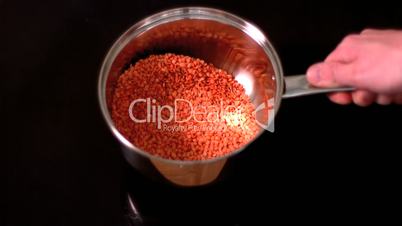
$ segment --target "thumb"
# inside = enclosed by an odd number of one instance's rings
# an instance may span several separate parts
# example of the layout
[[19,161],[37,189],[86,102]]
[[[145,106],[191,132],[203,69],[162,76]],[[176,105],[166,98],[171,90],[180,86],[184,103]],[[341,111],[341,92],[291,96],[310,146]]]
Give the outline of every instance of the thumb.
[[307,78],[308,82],[314,86],[321,87],[326,87],[351,86],[355,86],[353,77],[355,76],[354,73],[353,64],[334,62],[321,62],[323,63],[318,63],[310,67],[307,72]]

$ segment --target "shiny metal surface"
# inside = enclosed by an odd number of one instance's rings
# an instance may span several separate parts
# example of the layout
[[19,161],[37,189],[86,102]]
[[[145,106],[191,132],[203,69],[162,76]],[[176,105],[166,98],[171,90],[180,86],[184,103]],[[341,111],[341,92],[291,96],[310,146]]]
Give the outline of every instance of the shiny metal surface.
[[[154,178],[159,179],[166,179],[172,183],[184,186],[194,186],[206,184],[215,180],[219,175],[229,157],[241,152],[248,144],[226,156],[214,159],[201,161],[189,161],[169,160],[151,155],[132,144],[116,129],[110,115],[111,106],[115,84],[121,73],[138,60],[152,54],[173,53],[186,55],[199,58],[231,73],[239,83],[243,85],[253,104],[257,107],[273,99],[275,112],[278,112],[284,89],[284,81],[281,63],[273,47],[267,37],[254,25],[232,14],[219,10],[200,7],[184,7],[161,12],[146,18],[132,26],[116,41],[107,54],[101,68],[98,87],[98,95],[101,109],[104,117],[109,127],[122,146],[124,156],[131,165]],[[303,93],[299,89],[306,91],[305,84],[299,83],[297,79],[290,79],[285,96],[289,97]],[[268,108],[255,114],[259,123],[266,124],[272,121],[268,119]],[[262,134],[263,128],[255,138]]]
[[[113,124],[110,114],[113,90],[119,75],[131,64],[151,54],[169,53],[183,54],[203,59],[203,60],[227,71],[235,76],[238,81],[244,85],[253,103],[257,106],[271,98],[275,97],[275,109],[279,108],[282,92],[283,81],[282,69],[278,57],[269,41],[259,29],[247,21],[226,12],[214,9],[197,7],[186,7],[165,11],[148,17],[129,28],[115,43],[109,51],[104,61],[100,72],[99,85],[99,101],[103,115],[109,127],[122,145],[123,152],[127,160],[135,167],[148,174],[152,174],[154,178],[164,178],[176,184],[187,186],[200,185],[208,183],[214,180],[218,177],[228,158],[244,149],[244,147],[227,156],[205,161],[179,161],[162,159],[151,155],[132,144],[120,134]],[[257,115],[261,122],[268,122],[267,114],[262,113]]]
[[282,98],[288,98],[302,96],[310,95],[315,94],[332,92],[343,91],[352,91],[355,89],[351,87],[346,87],[324,88],[319,88],[311,86],[307,81],[306,76],[307,75],[295,75],[293,76],[286,76],[285,79],[285,90],[283,95]]

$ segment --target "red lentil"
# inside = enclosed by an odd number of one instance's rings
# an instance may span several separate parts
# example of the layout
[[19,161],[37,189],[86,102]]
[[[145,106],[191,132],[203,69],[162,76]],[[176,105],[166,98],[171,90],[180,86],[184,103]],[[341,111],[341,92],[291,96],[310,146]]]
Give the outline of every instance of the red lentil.
[[[182,55],[166,54],[162,55],[152,55],[145,59],[140,60],[124,72],[120,77],[114,92],[112,108],[112,118],[118,130],[131,142],[136,146],[149,153],[166,159],[185,160],[201,160],[210,159],[226,155],[238,149],[255,137],[259,129],[255,121],[254,108],[243,88],[230,74],[207,63],[202,60]],[[177,114],[175,120],[167,121],[172,113],[166,109],[162,110],[160,115],[154,113],[160,112],[158,106],[172,106]],[[144,123],[134,122],[130,115],[130,105],[132,106],[131,115],[137,119],[151,119]],[[148,101],[132,105],[133,100],[143,99]],[[194,114],[188,103],[195,109],[206,110]],[[190,119],[182,123],[176,120]],[[158,125],[161,120],[166,120]]]

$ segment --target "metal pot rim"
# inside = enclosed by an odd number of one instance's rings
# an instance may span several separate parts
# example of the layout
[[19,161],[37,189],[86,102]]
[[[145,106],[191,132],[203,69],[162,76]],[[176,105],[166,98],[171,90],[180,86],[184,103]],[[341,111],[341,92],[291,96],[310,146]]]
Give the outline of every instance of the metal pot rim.
[[98,99],[102,114],[113,134],[123,145],[131,151],[134,151],[147,158],[154,159],[168,163],[183,165],[192,164],[201,164],[213,162],[228,158],[238,153],[260,136],[264,132],[261,130],[258,135],[246,145],[234,151],[227,155],[212,159],[187,161],[166,159],[152,155],[142,150],[131,143],[120,133],[114,125],[107,107],[106,98],[106,86],[107,80],[112,64],[119,53],[131,40],[144,32],[162,24],[184,19],[202,19],[214,21],[232,26],[242,31],[259,44],[271,61],[274,71],[276,84],[275,97],[275,113],[277,113],[281,102],[284,85],[283,72],[282,66],[279,58],[273,46],[269,40],[259,28],[253,24],[235,15],[218,9],[203,7],[182,7],[163,11],[145,18],[133,25],[118,38],[109,50],[103,61],[99,74],[98,87]]

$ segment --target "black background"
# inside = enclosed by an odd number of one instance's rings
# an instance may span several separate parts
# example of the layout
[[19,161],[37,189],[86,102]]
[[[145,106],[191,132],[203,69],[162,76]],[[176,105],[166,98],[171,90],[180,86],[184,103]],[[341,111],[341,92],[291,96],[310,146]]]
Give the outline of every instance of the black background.
[[122,157],[118,143],[105,125],[97,104],[96,83],[101,62],[108,49],[120,34],[139,19],[163,9],[187,5],[212,6],[227,10],[252,21],[263,29],[274,44],[281,58],[286,74],[303,73],[309,65],[324,58],[346,34],[359,31],[365,27],[402,28],[402,4],[391,1],[368,2],[364,1],[268,1],[264,3],[245,1],[194,2],[190,1],[63,1],[23,1],[0,0],[0,63],[1,163],[2,169],[1,188],[5,187],[0,203],[6,207],[1,213],[0,225],[126,225],[124,206],[126,191],[131,192],[147,223],[225,223],[235,225],[246,223],[360,223],[401,222],[401,150],[402,106],[373,106],[366,108],[352,106],[340,106],[330,103],[324,95],[284,100],[277,118],[275,134],[266,133],[236,158],[224,177],[214,184],[203,188],[182,189],[150,181],[129,167]]

